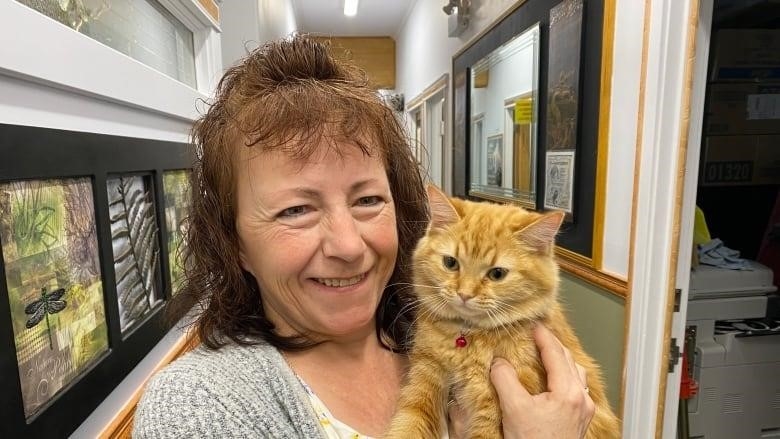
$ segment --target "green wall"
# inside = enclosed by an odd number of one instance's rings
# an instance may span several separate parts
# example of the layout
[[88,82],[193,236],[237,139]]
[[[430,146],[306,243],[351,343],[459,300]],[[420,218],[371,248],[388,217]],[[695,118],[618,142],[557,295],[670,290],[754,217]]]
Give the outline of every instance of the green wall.
[[625,338],[624,330],[626,300],[614,294],[561,271],[560,299],[565,311],[584,348],[601,366],[607,389],[608,397],[615,412],[620,412],[620,397],[622,381]]

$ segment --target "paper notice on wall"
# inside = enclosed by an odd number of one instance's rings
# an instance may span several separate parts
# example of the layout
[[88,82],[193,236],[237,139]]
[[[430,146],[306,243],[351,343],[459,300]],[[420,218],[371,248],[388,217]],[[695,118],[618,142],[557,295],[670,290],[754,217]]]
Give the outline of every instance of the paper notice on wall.
[[571,214],[573,210],[573,194],[574,160],[575,153],[572,149],[567,151],[549,151],[546,153],[545,174],[545,189],[544,208],[549,209],[561,210]]
[[523,124],[528,124],[533,122],[533,98],[522,98],[524,99],[519,99],[515,102],[514,117],[514,123],[522,125]]
[[750,94],[747,98],[747,106],[748,120],[769,119],[780,119],[780,94]]

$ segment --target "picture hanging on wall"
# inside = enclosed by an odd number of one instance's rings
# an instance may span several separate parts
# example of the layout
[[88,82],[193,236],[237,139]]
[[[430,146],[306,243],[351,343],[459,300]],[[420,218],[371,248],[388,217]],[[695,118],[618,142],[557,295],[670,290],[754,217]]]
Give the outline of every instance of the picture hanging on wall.
[[25,418],[29,419],[38,413],[60,392],[108,351],[108,336],[95,221],[94,203],[91,180],[87,178],[12,181],[0,184],[0,241],[2,252]]
[[[583,0],[565,0],[550,10],[548,83],[547,106],[547,128],[546,151],[570,151],[572,162],[577,146],[581,43],[582,29]],[[548,197],[556,193],[558,189],[545,188],[544,206],[561,206],[560,200],[553,200]],[[573,221],[572,196],[568,196],[568,208],[564,209],[567,213],[567,220]],[[571,183],[575,180],[573,161],[568,178]],[[551,169],[546,167],[545,172],[549,175]]]
[[573,182],[572,177],[574,169],[574,163],[575,155],[574,151],[547,151],[546,156],[545,170],[547,170],[545,178],[545,202],[544,207],[547,209],[561,210],[567,213],[571,213],[573,204],[572,200]]
[[494,186],[501,187],[503,183],[503,134],[497,134],[488,137],[486,150],[487,156],[486,162],[487,164],[487,184],[490,186]]
[[186,235],[187,217],[191,204],[191,197],[189,179],[192,171],[186,170],[173,170],[163,172],[163,187],[167,236],[168,258],[172,292],[174,296],[180,289],[183,280],[184,268],[182,257],[184,253],[183,242]]
[[158,229],[154,206],[152,181],[150,176],[132,175],[130,176],[115,176],[107,180],[108,196],[113,256],[121,330],[123,334],[136,323],[140,321],[162,302],[163,297],[158,276],[159,256]]
[[558,150],[575,149],[577,135],[580,56],[582,25],[582,0],[566,0],[550,10],[549,51],[547,113],[547,150]]

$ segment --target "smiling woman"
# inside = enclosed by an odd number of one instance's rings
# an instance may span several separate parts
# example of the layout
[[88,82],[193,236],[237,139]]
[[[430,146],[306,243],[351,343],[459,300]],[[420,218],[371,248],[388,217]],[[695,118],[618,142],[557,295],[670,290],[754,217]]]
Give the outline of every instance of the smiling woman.
[[[134,437],[378,437],[384,433],[394,412],[404,374],[414,312],[408,299],[411,287],[411,253],[428,225],[428,209],[421,176],[406,138],[392,110],[383,104],[360,71],[335,59],[326,46],[302,35],[266,44],[225,73],[213,103],[194,128],[198,158],[193,174],[193,206],[187,231],[187,273],[180,293],[173,298],[172,316],[179,317],[197,305],[195,325],[203,345],[174,362],[150,381],[136,411]],[[524,425],[578,425],[589,413],[574,406],[563,420],[543,416]],[[560,348],[554,362],[568,375],[577,369]],[[516,376],[505,375],[504,384],[520,386]],[[541,407],[559,419],[559,412]]]

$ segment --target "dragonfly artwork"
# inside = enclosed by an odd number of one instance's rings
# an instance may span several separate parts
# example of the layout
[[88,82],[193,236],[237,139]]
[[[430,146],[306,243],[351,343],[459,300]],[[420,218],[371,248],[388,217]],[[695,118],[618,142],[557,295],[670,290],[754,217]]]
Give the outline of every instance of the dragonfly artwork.
[[61,288],[51,292],[47,292],[47,287],[42,287],[40,298],[26,305],[24,312],[30,316],[25,325],[27,329],[33,328],[45,319],[48,333],[50,349],[53,349],[51,326],[49,319],[49,314],[56,314],[63,310],[67,305],[67,301],[62,298],[65,293],[65,288]]

